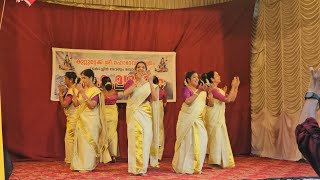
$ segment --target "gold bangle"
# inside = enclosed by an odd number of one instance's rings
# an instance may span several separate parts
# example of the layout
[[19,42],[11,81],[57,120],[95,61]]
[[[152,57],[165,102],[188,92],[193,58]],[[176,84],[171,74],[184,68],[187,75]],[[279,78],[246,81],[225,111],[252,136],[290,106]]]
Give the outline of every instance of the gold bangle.
[[198,90],[197,88],[196,91],[194,93],[195,95],[198,91]]

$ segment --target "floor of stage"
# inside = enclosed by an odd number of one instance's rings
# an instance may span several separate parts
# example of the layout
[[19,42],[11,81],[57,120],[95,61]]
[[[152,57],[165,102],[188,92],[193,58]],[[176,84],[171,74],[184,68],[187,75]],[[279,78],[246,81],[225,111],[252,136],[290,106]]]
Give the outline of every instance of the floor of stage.
[[85,173],[73,172],[62,161],[46,162],[14,162],[14,171],[9,180],[51,180],[74,179],[88,179],[92,180],[97,179],[155,179],[177,179],[181,180],[186,179],[263,179],[268,178],[303,177],[316,177],[317,175],[308,163],[302,162],[296,162],[263,158],[251,156],[235,156],[236,168],[225,169],[221,169],[217,167],[209,168],[205,163],[202,175],[194,175],[174,174],[171,168],[171,159],[165,159],[160,162],[160,169],[155,169],[149,168],[147,176],[134,176],[127,173],[127,161],[118,161],[117,163],[99,164],[96,169],[92,172]]

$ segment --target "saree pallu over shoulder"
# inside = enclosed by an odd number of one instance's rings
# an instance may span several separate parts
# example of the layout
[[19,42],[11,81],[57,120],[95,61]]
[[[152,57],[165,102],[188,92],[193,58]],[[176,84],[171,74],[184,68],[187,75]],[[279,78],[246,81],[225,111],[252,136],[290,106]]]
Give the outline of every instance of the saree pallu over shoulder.
[[174,157],[172,163],[173,170],[177,173],[200,174],[203,164],[205,158],[207,142],[207,135],[203,121],[205,111],[206,101],[206,92],[201,92],[191,105],[183,104],[181,109],[179,113],[177,125],[176,130],[176,135],[175,152]]
[[140,87],[136,87],[127,102],[126,118],[127,124],[128,146],[128,172],[135,174],[142,174],[147,172],[147,169],[149,160],[150,150],[152,139],[152,112],[151,107],[149,101],[146,101],[147,97],[151,94],[150,83],[146,83]]
[[156,100],[153,100],[152,103],[152,127],[153,135],[150,153],[150,165],[153,167],[157,167],[159,164],[159,151],[160,141],[159,137],[160,127],[160,122],[159,101],[159,86],[154,84],[153,84],[155,89],[156,95]]
[[126,120],[127,124],[134,118],[130,117],[136,109],[144,103],[149,95],[150,95],[151,91],[152,90],[148,87],[150,86],[149,82],[148,82],[143,85],[139,87],[136,87],[132,93],[132,95],[128,98],[127,102],[126,111]]
[[[195,121],[199,120],[203,121],[204,113],[205,115],[206,99],[206,94],[205,92],[201,92],[195,101],[190,105],[188,105],[185,103],[182,104],[182,107],[179,113],[177,125],[176,130],[177,128],[177,133],[176,138],[177,138],[175,146],[175,149],[179,148],[179,146],[181,142],[189,130],[193,125]],[[187,118],[187,120],[181,119],[183,118]]]
[[[98,105],[92,109],[88,108],[81,95],[78,100],[80,105],[77,111],[77,115],[78,119],[76,125],[75,131],[74,148],[73,156],[71,164],[71,170],[83,170],[88,171],[92,170],[96,167],[97,163],[97,159],[100,155],[98,143],[101,126],[100,106]],[[96,87],[92,87],[85,90],[86,96],[90,99],[99,94],[99,103],[102,100],[100,95],[101,91]]]
[[[70,87],[67,91],[66,95],[73,95],[73,89],[71,88]],[[77,89],[74,90],[77,91]]]
[[[208,142],[207,153],[209,154],[208,159],[208,164],[215,164],[219,165],[223,168],[230,168],[235,166],[235,164],[230,143],[227,130],[225,119],[225,103],[215,98],[213,107],[207,106],[206,114],[205,119],[207,132],[209,137]],[[219,88],[219,92],[225,96],[225,92]]]
[[[70,115],[74,115],[76,113],[76,109],[78,109],[78,107],[73,107],[75,106],[71,103],[67,108],[64,108],[64,111],[67,117]],[[69,88],[66,94],[66,96],[68,95],[72,95],[73,97],[73,92],[72,88]]]

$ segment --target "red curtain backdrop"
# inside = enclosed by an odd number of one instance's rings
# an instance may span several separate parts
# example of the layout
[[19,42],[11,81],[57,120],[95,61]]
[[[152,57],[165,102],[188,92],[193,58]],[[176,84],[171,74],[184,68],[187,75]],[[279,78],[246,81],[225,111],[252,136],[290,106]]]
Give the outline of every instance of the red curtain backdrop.
[[[64,145],[65,119],[62,109],[57,102],[49,101],[50,93],[52,66],[51,47],[86,49],[142,51],[175,51],[177,55],[177,102],[168,104],[164,120],[165,128],[165,146],[164,157],[172,157],[174,152],[175,131],[178,114],[182,104],[181,91],[183,87],[184,73],[189,70],[194,70],[200,73],[215,69],[221,74],[223,83],[230,85],[232,77],[236,75],[240,76],[241,84],[236,102],[227,106],[226,118],[232,148],[235,154],[251,153],[250,102],[249,90],[251,26],[254,4],[254,0],[235,0],[231,2],[207,7],[175,10],[151,11],[109,11],[69,7],[38,2],[29,8],[23,4],[17,4],[13,1],[7,1],[0,37],[0,68],[3,115],[3,127],[5,145],[16,158],[22,160],[30,159],[35,160],[62,160],[64,156]],[[119,123],[118,128],[120,153],[122,158],[127,158],[127,141],[125,115],[125,104],[119,104]]]

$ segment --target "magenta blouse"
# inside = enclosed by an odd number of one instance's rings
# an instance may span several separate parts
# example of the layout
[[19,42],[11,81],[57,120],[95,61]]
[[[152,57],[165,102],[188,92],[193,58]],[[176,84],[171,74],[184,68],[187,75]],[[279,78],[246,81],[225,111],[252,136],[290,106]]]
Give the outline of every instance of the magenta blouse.
[[167,103],[167,95],[165,90],[164,89],[160,89],[159,92],[159,100],[162,100],[164,102],[162,103]]
[[[124,86],[124,90],[128,89],[130,87],[134,84],[134,81],[130,79],[130,80],[127,81]],[[151,93],[147,98],[146,100],[150,101],[151,99]]]
[[[68,103],[70,105],[72,101],[72,96],[73,95],[69,94],[65,97],[65,99]],[[91,100],[96,101],[98,104],[99,102],[99,94],[95,95],[95,96],[91,98]],[[79,97],[79,94],[78,95]]]
[[213,89],[212,91],[213,97],[223,102],[226,102],[226,96],[224,96],[224,95],[220,93],[218,89]]
[[64,101],[66,101],[69,106],[72,102],[72,97],[74,97],[70,94],[69,94],[64,97]]
[[98,104],[99,102],[99,95],[98,94],[96,95],[95,96],[91,98],[91,100],[96,101]]
[[183,101],[184,101],[188,98],[194,94],[194,92],[188,88],[186,87],[184,87],[182,91],[182,93]]
[[116,104],[116,102],[118,97],[118,93],[116,90],[115,93],[113,95],[109,96],[105,96],[105,105],[112,105]]

